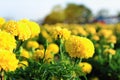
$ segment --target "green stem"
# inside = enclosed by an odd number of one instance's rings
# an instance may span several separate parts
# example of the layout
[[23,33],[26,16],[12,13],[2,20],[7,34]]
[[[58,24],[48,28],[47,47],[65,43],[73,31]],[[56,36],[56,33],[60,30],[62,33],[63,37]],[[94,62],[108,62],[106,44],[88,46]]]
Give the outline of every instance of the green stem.
[[110,53],[109,56],[109,64],[111,64],[112,55]]
[[61,60],[63,60],[63,46],[62,39],[60,39],[60,47],[59,45],[60,49],[60,52]]

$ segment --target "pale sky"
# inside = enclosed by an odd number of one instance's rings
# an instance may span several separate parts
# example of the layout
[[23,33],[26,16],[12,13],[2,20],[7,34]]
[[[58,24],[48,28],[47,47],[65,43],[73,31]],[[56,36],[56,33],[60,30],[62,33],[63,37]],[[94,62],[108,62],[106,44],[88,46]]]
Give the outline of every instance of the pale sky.
[[98,11],[102,9],[107,9],[109,12],[109,14],[113,15],[117,14],[120,10],[120,0],[0,0],[0,17],[7,17],[12,18],[18,20],[24,18],[32,19],[34,20],[39,19],[43,19],[46,15],[50,13],[52,9],[55,5],[61,5],[63,8],[69,3],[83,4],[89,8],[94,14],[97,14]]

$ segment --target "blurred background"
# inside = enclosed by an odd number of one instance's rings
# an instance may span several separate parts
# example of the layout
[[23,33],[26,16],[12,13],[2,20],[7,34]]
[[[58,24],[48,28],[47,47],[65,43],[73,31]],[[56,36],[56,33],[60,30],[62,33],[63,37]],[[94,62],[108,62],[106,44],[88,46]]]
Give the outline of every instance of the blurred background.
[[7,20],[13,19],[15,20],[19,20],[25,18],[27,18],[36,21],[41,24],[45,24],[46,23],[50,24],[61,23],[76,23],[81,24],[88,23],[99,22],[111,24],[120,22],[120,8],[119,6],[120,0],[0,0],[0,17],[4,17]]

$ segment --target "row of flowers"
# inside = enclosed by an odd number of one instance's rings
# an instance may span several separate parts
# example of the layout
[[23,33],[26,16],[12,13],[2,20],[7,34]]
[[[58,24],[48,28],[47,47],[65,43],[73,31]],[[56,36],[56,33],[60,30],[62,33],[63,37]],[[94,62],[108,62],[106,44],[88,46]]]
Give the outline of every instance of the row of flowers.
[[[1,79],[3,80],[7,79],[8,80],[13,80],[11,79],[18,80],[79,80],[83,79],[87,80],[95,80],[93,79],[100,80],[98,79],[107,80],[116,80],[120,79],[119,70],[120,70],[119,65],[120,65],[119,42],[120,28],[119,24],[112,25],[100,24],[99,23],[95,24],[77,25],[79,24],[64,24],[46,25],[48,24],[43,25],[39,25],[39,24],[33,21],[27,19],[23,19],[18,21],[12,20],[7,21],[3,18],[0,18],[0,63]],[[115,73],[113,76],[113,72]]]

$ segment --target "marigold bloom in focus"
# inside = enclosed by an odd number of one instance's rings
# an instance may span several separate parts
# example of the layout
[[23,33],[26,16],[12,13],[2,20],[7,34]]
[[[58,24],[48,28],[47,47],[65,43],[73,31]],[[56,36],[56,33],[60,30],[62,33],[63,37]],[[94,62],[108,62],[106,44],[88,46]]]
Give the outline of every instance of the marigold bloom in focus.
[[37,23],[30,21],[28,25],[29,25],[31,32],[31,38],[38,36],[40,32],[40,27]]
[[2,69],[6,71],[15,71],[18,66],[18,64],[19,60],[17,58],[16,60],[16,55],[15,54],[10,52],[6,50],[1,50],[0,48],[0,71]]
[[92,42],[88,39],[84,37],[75,36],[71,36],[65,43],[65,48],[68,53],[70,56],[71,57],[77,58],[75,57],[80,58],[89,58],[93,56],[94,52],[94,46]]
[[79,63],[79,66],[83,69],[81,70],[85,73],[90,73],[92,70],[92,65],[86,62],[83,62]]
[[18,39],[23,41],[29,39],[31,35],[31,33],[30,29],[26,23],[19,21],[18,24]]
[[0,31],[0,49],[4,49],[12,52],[14,48],[15,50],[16,47],[16,41],[13,35],[11,35],[11,34],[4,31]]
[[12,20],[11,20],[7,22],[6,22],[4,26],[3,25],[2,29],[11,34],[15,36],[19,35],[18,34],[18,25],[16,21]]

